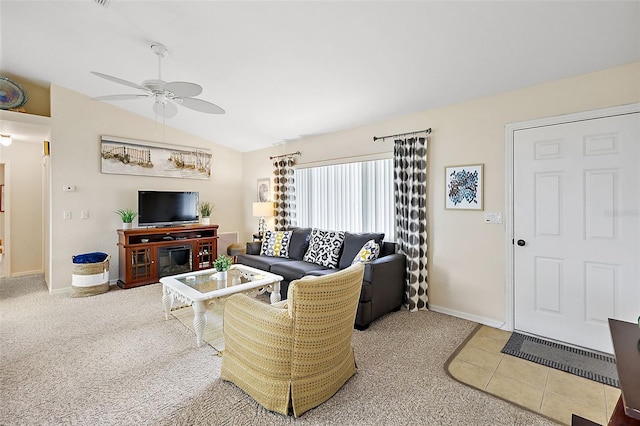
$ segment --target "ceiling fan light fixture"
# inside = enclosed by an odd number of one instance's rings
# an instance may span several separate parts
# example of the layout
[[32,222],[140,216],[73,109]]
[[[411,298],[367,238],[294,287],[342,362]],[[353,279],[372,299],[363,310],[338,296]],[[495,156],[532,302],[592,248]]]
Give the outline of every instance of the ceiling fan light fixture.
[[163,92],[166,82],[161,80],[155,79],[149,79],[151,80],[146,80],[142,82],[142,86],[143,86],[148,90],[152,91],[153,92]]
[[161,68],[161,59],[169,54],[166,46],[159,43],[154,43],[150,45],[152,50],[158,57],[158,78],[145,80],[141,85],[109,75],[93,71],[90,72],[97,76],[119,84],[138,89],[144,92],[144,94],[138,95],[125,94],[121,95],[112,95],[102,96],[94,99],[103,100],[130,100],[140,98],[153,98],[154,102],[153,110],[159,115],[166,119],[174,117],[178,111],[176,104],[200,112],[212,114],[224,114],[225,112],[222,108],[210,102],[193,97],[200,95],[203,90],[202,86],[195,83],[180,81],[167,82],[162,79]]

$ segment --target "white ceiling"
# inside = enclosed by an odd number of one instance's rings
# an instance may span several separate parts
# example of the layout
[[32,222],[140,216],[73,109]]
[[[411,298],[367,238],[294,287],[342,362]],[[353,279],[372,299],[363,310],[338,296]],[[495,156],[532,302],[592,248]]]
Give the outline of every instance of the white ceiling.
[[[109,1],[106,9],[92,0],[60,1],[0,1],[0,70],[43,84],[54,83],[91,96],[132,93],[136,90],[91,75],[89,71],[98,71],[137,83],[157,77],[157,57],[149,50],[152,41],[167,45],[170,55],[162,61],[163,80],[196,82],[205,88],[199,97],[225,108],[226,115],[210,115],[183,108],[168,124],[243,153],[307,135],[326,133],[535,84],[599,70],[640,60],[640,2],[587,1],[519,2],[352,1],[346,2],[312,1]],[[155,120],[151,99],[113,103]]]

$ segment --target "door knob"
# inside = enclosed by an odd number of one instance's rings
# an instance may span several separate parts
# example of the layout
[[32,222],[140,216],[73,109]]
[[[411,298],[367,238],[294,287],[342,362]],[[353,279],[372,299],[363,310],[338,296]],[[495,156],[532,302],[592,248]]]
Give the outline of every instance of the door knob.
[[520,239],[517,241],[517,245],[520,246],[525,246],[526,242],[524,240]]

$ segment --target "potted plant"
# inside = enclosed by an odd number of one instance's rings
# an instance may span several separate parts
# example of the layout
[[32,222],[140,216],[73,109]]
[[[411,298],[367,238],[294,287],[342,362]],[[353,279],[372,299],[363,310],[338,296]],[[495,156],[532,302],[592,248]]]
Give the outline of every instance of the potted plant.
[[132,223],[137,214],[138,213],[133,210],[128,208],[124,209],[120,209],[115,211],[120,217],[122,221],[122,229],[131,229],[132,227]]
[[201,224],[206,225],[210,225],[210,218],[213,207],[208,201],[203,201],[205,202],[201,202],[199,207],[200,213]]
[[227,272],[232,264],[232,258],[223,254],[222,254],[212,263],[217,272],[216,277],[217,280],[227,280]]

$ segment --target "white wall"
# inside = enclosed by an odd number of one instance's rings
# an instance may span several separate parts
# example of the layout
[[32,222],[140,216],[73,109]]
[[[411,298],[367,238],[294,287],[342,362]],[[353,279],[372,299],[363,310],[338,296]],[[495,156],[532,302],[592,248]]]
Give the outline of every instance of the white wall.
[[9,268],[11,276],[39,273],[43,273],[43,234],[42,177],[43,173],[42,160],[42,146],[38,143],[14,141],[10,146],[0,146],[0,163],[5,164],[5,212],[0,213],[0,220],[4,221],[8,218],[8,227],[4,230],[5,250],[5,257],[3,264],[8,258],[10,262]]
[[[57,85],[51,85],[51,154],[50,159],[51,179],[51,270],[49,286],[52,292],[68,289],[71,285],[71,259],[73,255],[93,251],[100,251],[111,254],[110,280],[118,279],[117,229],[122,224],[114,211],[121,208],[137,208],[137,189],[162,190],[180,190],[199,191],[201,200],[208,200],[215,205],[211,223],[219,225],[220,232],[241,230],[243,226],[242,179],[242,157],[240,153],[167,126],[165,130],[164,143],[211,149],[213,154],[212,177],[208,180],[185,179],[104,174],[100,173],[100,137],[106,135],[144,141],[163,142],[162,135],[156,133],[156,122],[134,114],[104,102],[98,102],[78,93]],[[75,185],[76,192],[62,192],[63,185]],[[72,211],[72,220],[63,220],[63,211]],[[89,210],[89,219],[80,219],[81,210]]]
[[367,155],[382,151],[391,152],[393,148],[392,140],[372,142],[373,137],[423,129],[432,128],[428,157],[429,194],[428,234],[429,242],[429,301],[436,309],[497,325],[505,320],[505,279],[504,226],[483,224],[483,211],[453,211],[444,209],[444,167],[450,165],[485,163],[484,211],[505,213],[505,150],[505,127],[507,123],[626,104],[640,101],[640,62],[628,65],[495,95],[459,104],[417,113],[370,125],[292,142],[267,149],[244,154],[245,225],[245,239],[258,225],[248,209],[255,196],[255,183],[257,178],[271,176],[272,168],[268,156],[297,151],[303,152],[298,162],[310,163],[329,159]]
[[[6,248],[4,247],[7,243],[6,239],[5,230],[6,213],[0,211],[0,239],[2,242],[2,251],[4,252]],[[6,277],[8,268],[7,267],[7,261],[5,257],[4,253],[2,253],[0,264],[0,277]],[[0,161],[0,184],[4,186],[5,180],[5,164]]]

